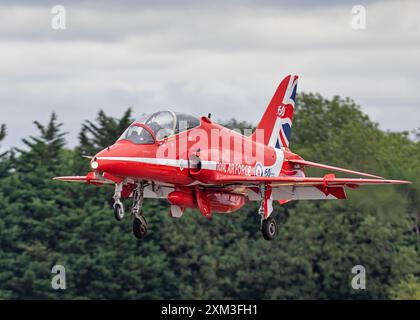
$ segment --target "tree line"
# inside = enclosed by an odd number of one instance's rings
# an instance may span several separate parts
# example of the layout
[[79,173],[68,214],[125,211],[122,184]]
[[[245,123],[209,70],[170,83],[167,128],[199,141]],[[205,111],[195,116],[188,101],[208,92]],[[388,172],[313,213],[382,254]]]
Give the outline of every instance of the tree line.
[[[112,144],[133,120],[131,109],[127,109],[120,118],[113,118],[100,110],[95,121],[86,121],[82,124],[77,147],[67,147],[62,125],[54,113],[45,124],[34,121],[38,134],[23,139],[24,148],[0,151],[0,299],[420,299],[420,233],[420,150],[419,133],[382,131],[352,100],[338,97],[327,99],[318,94],[303,94],[298,96],[290,146],[292,150],[309,160],[352,168],[391,178],[412,180],[414,184],[398,186],[373,186],[348,191],[349,199],[333,201],[295,201],[282,206],[277,205],[273,214],[280,225],[279,236],[272,242],[263,241],[259,230],[258,203],[248,205],[234,214],[216,215],[209,221],[195,210],[188,210],[181,219],[170,219],[166,200],[146,200],[144,210],[149,222],[149,232],[145,240],[138,241],[132,237],[130,218],[116,223],[112,213],[112,188],[54,182],[50,178],[60,175],[82,175],[89,171],[89,162],[80,155],[91,155]],[[51,268],[57,264],[65,266],[67,289],[58,291],[51,288]],[[356,290],[351,287],[352,269],[357,264],[366,268],[366,290]],[[236,128],[251,128],[250,124],[233,119],[221,124]],[[0,143],[7,135],[6,125],[0,125]],[[319,175],[324,173],[314,169],[306,174]]]

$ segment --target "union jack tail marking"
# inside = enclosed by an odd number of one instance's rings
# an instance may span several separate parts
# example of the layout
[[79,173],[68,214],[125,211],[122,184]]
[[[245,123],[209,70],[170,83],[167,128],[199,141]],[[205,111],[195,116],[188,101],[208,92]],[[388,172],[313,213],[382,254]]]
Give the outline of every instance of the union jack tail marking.
[[[294,111],[298,78],[298,75],[287,75],[281,82],[267,108],[260,122],[257,127],[257,129],[264,129],[264,144],[278,148],[289,146],[289,142]],[[255,132],[253,135],[256,136]]]

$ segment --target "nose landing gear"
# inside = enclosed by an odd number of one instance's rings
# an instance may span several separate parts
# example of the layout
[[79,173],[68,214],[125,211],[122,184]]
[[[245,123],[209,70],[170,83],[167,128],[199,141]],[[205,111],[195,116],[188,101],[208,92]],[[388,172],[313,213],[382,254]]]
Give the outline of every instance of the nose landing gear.
[[[136,183],[133,195],[133,204],[131,209],[131,213],[134,218],[133,221],[133,232],[134,236],[138,239],[143,239],[147,232],[147,222],[145,218],[142,214],[142,209],[144,201],[144,192],[145,182],[141,181]],[[123,183],[119,183],[115,185],[114,202],[114,216],[117,221],[121,221],[124,217],[124,206],[121,200],[121,194],[123,187]]]
[[121,201],[121,194],[123,187],[123,183],[117,183],[115,186],[115,190],[113,198],[114,200],[114,206],[113,204],[114,212],[114,216],[117,221],[121,221],[124,217],[124,206],[122,202]]
[[124,217],[124,207],[122,203],[121,202],[119,203],[114,203],[114,216],[117,221],[121,221]]

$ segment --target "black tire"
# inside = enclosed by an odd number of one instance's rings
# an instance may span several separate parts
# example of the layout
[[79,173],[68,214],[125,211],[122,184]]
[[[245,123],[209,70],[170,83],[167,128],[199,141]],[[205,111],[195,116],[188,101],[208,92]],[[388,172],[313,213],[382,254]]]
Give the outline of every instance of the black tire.
[[142,216],[141,219],[137,218],[136,217],[133,221],[133,232],[134,236],[138,239],[143,239],[145,236],[147,232],[147,225],[146,221]]
[[115,203],[114,206],[114,216],[117,221],[121,221],[124,217],[124,208],[122,204],[120,203]]
[[269,241],[273,240],[276,236],[278,232],[278,229],[277,224],[274,218],[270,217],[262,221],[262,229],[261,229],[264,239]]

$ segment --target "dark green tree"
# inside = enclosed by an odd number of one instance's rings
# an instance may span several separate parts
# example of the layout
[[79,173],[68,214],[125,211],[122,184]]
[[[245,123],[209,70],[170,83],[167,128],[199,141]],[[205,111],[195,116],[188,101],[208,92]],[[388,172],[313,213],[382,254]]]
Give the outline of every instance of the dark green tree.
[[20,149],[16,149],[20,155],[16,158],[16,170],[21,173],[35,172],[39,170],[48,170],[51,174],[59,172],[59,169],[62,164],[62,160],[60,155],[65,144],[64,136],[67,134],[61,131],[62,123],[58,123],[55,113],[53,113],[47,125],[43,125],[37,121],[33,121],[39,132],[39,136],[32,136],[27,139],[23,139],[22,142],[26,145],[27,149],[26,150]]
[[419,279],[412,275],[410,275],[405,279],[400,281],[400,283],[392,288],[391,288],[390,292],[392,299],[401,300],[420,300],[420,279]]
[[[0,143],[5,138],[7,133],[7,129],[5,124],[2,124],[0,127]],[[0,158],[4,157],[5,156],[7,152],[5,153],[0,153]]]
[[0,141],[2,141],[6,136],[6,125],[4,124],[3,123],[0,127]]
[[86,120],[79,135],[80,151],[85,155],[93,155],[102,149],[113,144],[115,141],[133,121],[131,116],[132,112],[131,108],[128,108],[120,119],[112,117],[106,115],[104,111],[100,110],[95,123],[89,120]]
[[[10,159],[11,155],[7,150],[6,152],[0,153],[0,178],[5,177],[8,173],[10,169],[11,163]],[[0,143],[5,138],[7,133],[7,129],[5,124],[0,125]]]
[[[36,123],[40,134],[24,140],[28,148],[19,152],[14,173],[1,181],[0,186],[0,273],[0,298],[34,298],[38,299],[53,298],[153,298],[168,297],[173,291],[169,290],[172,274],[169,268],[165,267],[166,261],[164,254],[160,252],[157,244],[132,241],[129,223],[117,225],[112,218],[111,210],[104,196],[98,197],[96,187],[74,184],[64,184],[52,181],[53,176],[67,172],[74,166],[74,161],[83,161],[72,151],[64,149],[63,133],[54,115],[47,126]],[[57,263],[65,266],[67,273],[67,289],[63,291],[54,291],[51,286],[51,267]]]
[[52,114],[49,123],[45,126],[36,121],[35,124],[39,131],[39,136],[33,136],[23,140],[28,149],[22,150],[18,149],[14,164],[14,172],[2,180],[0,193],[1,231],[1,244],[2,248],[0,262],[2,272],[0,276],[2,285],[0,289],[0,296],[24,298],[28,297],[37,298],[48,297],[48,283],[44,279],[44,273],[51,269],[49,258],[53,256],[52,251],[57,241],[55,230],[51,228],[51,216],[60,212],[54,202],[66,202],[59,188],[53,185],[51,179],[62,168],[61,154],[64,144],[64,133],[60,130],[61,125],[57,121],[55,114]]

